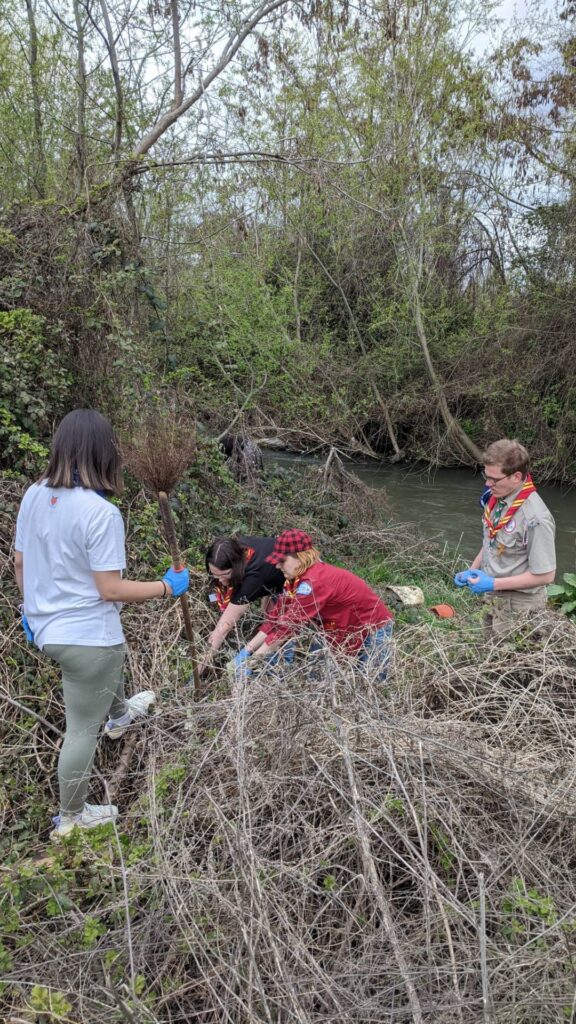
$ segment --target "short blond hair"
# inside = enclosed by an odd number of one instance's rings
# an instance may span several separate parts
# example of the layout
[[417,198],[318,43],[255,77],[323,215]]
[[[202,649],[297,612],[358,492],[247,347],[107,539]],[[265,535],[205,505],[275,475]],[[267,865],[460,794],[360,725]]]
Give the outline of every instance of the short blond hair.
[[520,472],[524,478],[528,474],[530,461],[528,451],[518,440],[504,438],[493,443],[483,452],[482,461],[484,465],[499,466],[507,476]]
[[300,576],[312,566],[321,560],[321,556],[319,551],[313,547],[305,551],[295,553],[293,557],[299,562],[299,567],[296,576]]

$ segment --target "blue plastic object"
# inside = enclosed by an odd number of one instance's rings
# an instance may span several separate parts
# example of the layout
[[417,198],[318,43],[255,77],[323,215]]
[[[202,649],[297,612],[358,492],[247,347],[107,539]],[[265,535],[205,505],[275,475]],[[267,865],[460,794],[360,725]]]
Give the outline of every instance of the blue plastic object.
[[19,609],[21,616],[21,620],[22,626],[26,636],[27,642],[34,643],[34,634],[30,626],[27,618],[24,612],[24,605],[20,603]]

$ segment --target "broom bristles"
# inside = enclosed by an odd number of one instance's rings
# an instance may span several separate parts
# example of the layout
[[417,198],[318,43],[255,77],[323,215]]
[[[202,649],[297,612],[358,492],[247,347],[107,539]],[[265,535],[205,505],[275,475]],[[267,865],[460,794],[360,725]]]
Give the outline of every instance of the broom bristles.
[[173,414],[166,415],[156,414],[153,421],[148,419],[134,432],[133,437],[122,445],[124,464],[143,485],[156,493],[163,491],[168,493],[173,490],[178,481],[194,462],[197,451],[196,433],[194,424],[190,421],[176,418]]

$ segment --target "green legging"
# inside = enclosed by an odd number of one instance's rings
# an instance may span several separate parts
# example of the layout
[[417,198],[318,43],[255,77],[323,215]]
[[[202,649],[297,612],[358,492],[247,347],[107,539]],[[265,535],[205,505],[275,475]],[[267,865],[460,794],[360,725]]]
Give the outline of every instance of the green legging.
[[44,652],[61,666],[66,719],[66,730],[58,764],[61,814],[74,815],[80,813],[83,809],[91,775],[99,730],[106,717],[119,718],[126,713],[127,707],[124,695],[123,668],[125,650],[124,643],[109,647],[91,647],[75,645],[45,645]]

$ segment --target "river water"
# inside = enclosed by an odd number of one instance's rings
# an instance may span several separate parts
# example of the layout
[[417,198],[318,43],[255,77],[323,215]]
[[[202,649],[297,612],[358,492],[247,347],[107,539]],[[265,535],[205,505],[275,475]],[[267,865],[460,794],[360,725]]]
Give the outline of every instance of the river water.
[[[372,487],[385,489],[393,517],[403,522],[416,524],[422,534],[442,545],[446,543],[467,561],[471,561],[481,547],[481,510],[478,499],[483,487],[482,477],[469,469],[446,469],[430,470],[420,464],[410,466],[381,463],[346,461],[346,468]],[[556,524],[556,546],[558,565],[558,580],[563,572],[574,571],[576,564],[576,487],[563,489],[558,486],[545,485],[537,489],[555,518]],[[313,457],[267,452],[264,459],[291,466],[321,465],[324,460]]]

